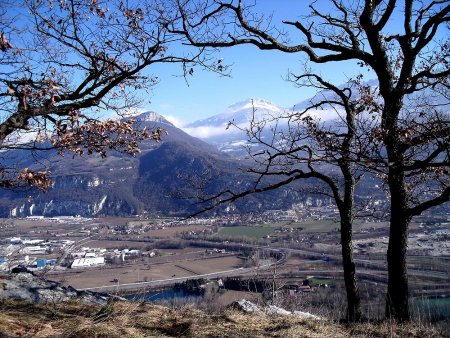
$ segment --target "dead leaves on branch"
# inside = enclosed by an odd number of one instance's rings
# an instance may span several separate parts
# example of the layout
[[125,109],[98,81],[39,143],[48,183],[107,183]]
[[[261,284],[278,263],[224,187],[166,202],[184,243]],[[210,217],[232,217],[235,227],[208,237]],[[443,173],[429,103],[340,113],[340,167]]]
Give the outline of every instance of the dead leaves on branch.
[[[152,130],[143,129],[139,130],[134,128],[135,121],[131,119],[129,120],[108,120],[104,121],[96,120],[88,120],[82,115],[72,111],[70,120],[61,121],[57,121],[55,125],[56,129],[55,134],[49,139],[53,146],[58,149],[59,155],[63,156],[67,150],[75,155],[93,154],[97,153],[103,158],[107,156],[108,151],[115,151],[128,154],[135,157],[141,150],[138,143],[147,140],[151,140],[157,142],[161,141],[163,135],[168,133],[162,128],[156,128]],[[0,168],[0,186],[7,189],[28,188],[36,188],[45,192],[54,185],[50,177],[51,173],[48,171],[35,171],[27,167],[14,175],[14,169]]]
[[64,156],[64,151],[68,150],[80,156],[86,153],[89,155],[97,153],[103,158],[107,156],[107,151],[113,150],[134,156],[141,152],[139,143],[148,139],[159,142],[165,131],[159,127],[151,131],[146,128],[139,130],[134,128],[135,121],[131,119],[127,120],[108,120],[104,121],[88,119],[83,122],[79,122],[86,117],[73,112],[70,120],[63,122],[57,120],[56,127],[57,129],[55,134],[50,140],[53,145],[59,149],[59,154]]
[[13,175],[9,170],[5,168],[0,168],[0,187],[8,189],[27,188],[31,187],[36,188],[43,191],[47,191],[51,187],[53,183],[49,177],[51,173],[48,171],[34,171],[28,168],[24,169],[13,178],[6,178],[7,176],[12,177]]
[[25,168],[19,175],[17,179],[20,182],[24,182],[29,186],[38,188],[42,190],[46,191],[52,186],[52,182],[49,177],[50,172],[46,172],[38,171],[40,172],[35,172],[27,168]]
[[9,49],[12,49],[13,47],[13,45],[9,42],[4,33],[1,33],[0,36],[0,49],[3,53],[4,52]]
[[[58,149],[59,155],[64,156],[65,152],[69,151],[76,155],[92,154],[97,153],[102,157],[106,157],[108,151],[116,151],[134,156],[141,152],[139,143],[145,140],[151,140],[157,142],[161,141],[163,135],[168,133],[160,127],[150,131],[145,128],[141,130],[134,129],[134,120],[119,121],[115,120],[108,120],[104,121],[94,120],[89,120],[82,123],[78,121],[83,117],[74,113],[71,122],[65,121],[56,124],[56,133],[49,139],[53,146]],[[7,189],[28,188],[36,188],[45,192],[54,184],[50,177],[51,173],[48,171],[36,171],[26,168],[14,175],[10,170],[3,168],[0,171],[0,186]]]

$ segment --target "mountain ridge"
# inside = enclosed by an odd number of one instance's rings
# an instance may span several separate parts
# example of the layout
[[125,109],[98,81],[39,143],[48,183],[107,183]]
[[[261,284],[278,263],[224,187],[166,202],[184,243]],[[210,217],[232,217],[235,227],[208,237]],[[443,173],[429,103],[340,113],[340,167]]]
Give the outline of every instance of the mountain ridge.
[[[159,143],[147,141],[141,144],[142,153],[135,158],[116,152],[111,152],[103,159],[96,155],[71,158],[72,156],[58,157],[54,151],[47,153],[49,166],[54,182],[52,188],[46,193],[34,190],[22,192],[0,191],[0,217],[21,217],[34,215],[55,216],[61,215],[102,216],[111,215],[122,216],[146,213],[186,216],[202,209],[206,205],[195,205],[199,197],[207,197],[229,189],[239,192],[248,189],[256,179],[245,170],[252,164],[246,161],[238,160],[207,143],[184,132],[154,112],[142,114],[136,120],[138,128],[162,128],[168,132]],[[272,192],[250,196],[233,204],[229,210],[240,213],[257,212],[266,209],[287,209],[296,201],[304,200],[305,196],[290,188],[285,188],[283,194],[288,197],[284,199],[275,198],[281,192]],[[12,153],[17,163],[30,160],[28,155],[23,152]],[[212,212],[223,212],[224,208]],[[204,196],[199,196],[200,191]]]

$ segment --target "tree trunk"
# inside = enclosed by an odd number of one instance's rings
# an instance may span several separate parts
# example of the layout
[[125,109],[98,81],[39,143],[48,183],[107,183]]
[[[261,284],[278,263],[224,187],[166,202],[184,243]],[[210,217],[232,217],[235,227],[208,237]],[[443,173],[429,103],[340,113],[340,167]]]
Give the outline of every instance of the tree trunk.
[[408,228],[411,218],[408,213],[407,206],[407,196],[404,183],[404,178],[402,173],[398,174],[389,173],[389,182],[391,194],[391,209],[389,242],[387,255],[388,273],[388,287],[386,301],[386,317],[395,319],[400,322],[410,320],[407,271],[406,256]]
[[343,263],[344,277],[347,299],[347,321],[354,322],[361,320],[361,316],[360,297],[356,279],[355,268],[355,264],[353,258],[352,228],[353,224],[354,206],[354,193],[356,182],[352,172],[351,159],[351,143],[354,137],[355,124],[353,111],[347,111],[346,118],[348,129],[342,145],[342,157],[339,164],[341,170],[344,177],[344,198],[338,203],[341,221],[341,246]]
[[347,299],[347,321],[352,322],[361,321],[360,297],[356,279],[355,268],[355,264],[353,260],[352,230],[352,223],[350,219],[344,215],[343,218],[341,214],[341,242],[344,276]]

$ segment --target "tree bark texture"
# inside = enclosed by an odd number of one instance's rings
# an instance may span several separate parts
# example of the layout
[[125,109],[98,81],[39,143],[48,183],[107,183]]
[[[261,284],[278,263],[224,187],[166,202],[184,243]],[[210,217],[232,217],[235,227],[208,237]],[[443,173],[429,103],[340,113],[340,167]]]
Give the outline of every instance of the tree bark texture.
[[408,227],[412,217],[408,214],[407,195],[404,182],[404,174],[389,172],[389,182],[391,194],[391,203],[390,232],[387,256],[388,272],[388,287],[386,301],[386,318],[395,318],[399,322],[410,320],[407,267],[406,262],[406,255],[408,235]]
[[347,320],[351,322],[361,321],[361,304],[359,291],[356,279],[355,268],[355,264],[353,258],[352,231],[352,225],[351,220],[346,217],[341,219],[341,243],[343,264],[344,276],[347,299]]

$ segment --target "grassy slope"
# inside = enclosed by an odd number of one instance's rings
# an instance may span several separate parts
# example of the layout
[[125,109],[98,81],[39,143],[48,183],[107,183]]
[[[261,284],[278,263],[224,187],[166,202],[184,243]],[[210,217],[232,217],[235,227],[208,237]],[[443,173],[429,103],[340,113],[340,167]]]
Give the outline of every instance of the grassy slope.
[[430,327],[391,324],[387,323],[375,324],[370,323],[347,326],[324,321],[309,321],[287,316],[246,315],[232,309],[220,315],[212,315],[190,307],[186,307],[178,309],[154,305],[125,302],[119,302],[104,308],[75,302],[55,305],[33,305],[8,301],[0,303],[0,337],[155,337],[281,337],[285,338],[292,337],[365,337],[406,337],[410,338],[435,337],[443,337]]

